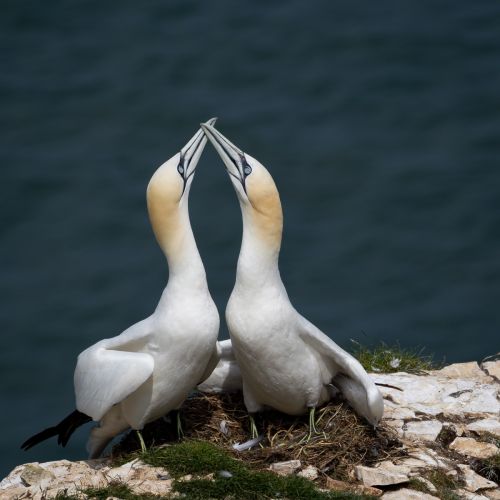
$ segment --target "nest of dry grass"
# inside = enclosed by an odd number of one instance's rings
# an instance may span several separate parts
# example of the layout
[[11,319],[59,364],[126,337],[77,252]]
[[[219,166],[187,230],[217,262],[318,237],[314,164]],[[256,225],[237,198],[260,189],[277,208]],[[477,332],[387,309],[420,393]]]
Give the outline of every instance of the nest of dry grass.
[[[293,417],[274,411],[263,412],[256,419],[257,428],[266,435],[260,446],[243,452],[237,452],[232,448],[232,444],[246,442],[250,437],[248,416],[241,393],[212,395],[198,394],[186,401],[181,411],[181,419],[185,439],[203,440],[217,445],[254,468],[267,468],[270,463],[295,459],[300,459],[303,466],[312,465],[328,476],[343,480],[350,479],[349,474],[355,465],[361,464],[370,465],[378,461],[406,454],[391,429],[381,428],[374,430],[360,419],[344,401],[336,399],[316,410],[317,432],[307,443],[304,438],[308,433],[308,415]],[[175,414],[166,419],[161,419],[146,426],[142,433],[147,446],[155,446],[178,441]],[[140,447],[135,432],[129,432],[113,450],[114,457],[135,451]]]

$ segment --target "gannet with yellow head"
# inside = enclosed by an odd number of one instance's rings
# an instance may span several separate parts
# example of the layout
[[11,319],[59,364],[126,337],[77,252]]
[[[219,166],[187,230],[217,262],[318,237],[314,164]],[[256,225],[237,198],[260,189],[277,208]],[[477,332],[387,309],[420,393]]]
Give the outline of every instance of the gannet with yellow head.
[[[91,458],[99,456],[112,438],[128,428],[140,430],[148,423],[180,407],[192,389],[210,375],[221,356],[221,349],[216,342],[219,328],[219,315],[208,289],[204,267],[191,228],[188,209],[189,192],[197,164],[207,140],[200,129],[191,140],[175,155],[158,168],[150,180],[147,190],[147,203],[149,215],[155,236],[168,261],[169,278],[156,309],[152,315],[113,338],[102,340],[79,354],[74,376],[76,410],[56,426],[47,429],[27,440],[21,447],[27,449],[52,436],[58,436],[58,442],[64,446],[75,429],[84,423],[93,420],[99,423],[91,431],[87,446]],[[214,118],[206,124],[215,123]]]
[[[293,415],[304,414],[309,408],[311,429],[314,429],[314,409],[331,398],[331,383],[340,390],[357,413],[376,427],[383,414],[383,400],[381,394],[359,362],[295,310],[290,301],[280,276],[278,260],[282,237],[283,217],[279,194],[273,179],[267,169],[255,159],[238,148],[211,125],[203,124],[202,128],[222,159],[238,197],[243,218],[243,237],[237,266],[236,281],[226,309],[226,319],[232,342],[232,348],[241,371],[245,404],[250,415],[269,407]],[[252,418],[252,434],[257,434]]]

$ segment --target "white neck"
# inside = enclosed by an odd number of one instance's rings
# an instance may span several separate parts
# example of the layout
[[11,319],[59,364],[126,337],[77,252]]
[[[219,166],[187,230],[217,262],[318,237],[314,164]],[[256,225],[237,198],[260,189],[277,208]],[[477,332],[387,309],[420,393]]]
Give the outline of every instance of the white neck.
[[200,287],[201,286],[207,287],[205,270],[196,243],[191,227],[187,205],[187,202],[183,207],[179,207],[179,211],[178,216],[179,220],[178,229],[167,244],[162,248],[167,259],[169,271],[169,282],[175,282],[181,285]]
[[269,244],[258,229],[255,218],[252,213],[246,210],[242,206],[243,231],[242,243],[239,256],[237,268],[236,283],[235,288],[240,286],[244,289],[259,289],[268,286],[283,286],[281,279],[278,265],[280,244]]
[[207,288],[206,275],[202,261],[195,241],[190,222],[188,208],[188,201],[187,197],[178,203],[166,205],[161,198],[149,197],[148,205],[151,223],[159,245],[167,259],[169,271],[169,284],[189,288]]

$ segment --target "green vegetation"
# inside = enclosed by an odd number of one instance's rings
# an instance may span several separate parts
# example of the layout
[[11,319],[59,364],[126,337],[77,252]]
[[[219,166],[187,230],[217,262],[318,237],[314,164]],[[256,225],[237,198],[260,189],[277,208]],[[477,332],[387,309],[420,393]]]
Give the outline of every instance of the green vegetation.
[[228,498],[252,500],[276,498],[295,499],[299,500],[304,499],[354,499],[367,498],[347,493],[319,492],[312,483],[302,478],[295,476],[280,477],[270,472],[251,472],[247,470],[239,473],[231,478],[223,478],[217,477],[214,481],[206,480],[196,480],[175,484],[175,490],[191,499],[224,499]]
[[[180,443],[159,448],[153,448],[144,453],[134,455],[150,465],[167,469],[173,478],[173,491],[182,494],[184,498],[192,500],[217,499],[253,500],[277,498],[292,500],[327,500],[334,499],[357,500],[367,499],[371,497],[342,492],[329,492],[319,491],[311,481],[297,476],[279,476],[271,472],[253,470],[230,456],[224,451],[213,444],[199,441],[185,441]],[[103,500],[109,497],[115,497],[125,500],[150,500],[162,498],[154,495],[135,495],[125,483],[111,483],[107,487],[82,489],[81,493],[90,499]],[[82,496],[70,496],[60,492],[56,500],[81,500]],[[184,480],[183,476],[189,474],[195,476],[190,480]]]
[[474,467],[475,471],[487,479],[498,483],[500,480],[500,453],[498,453],[492,457],[478,461],[477,465],[478,466]]
[[497,436],[489,432],[485,432],[477,438],[480,442],[481,441],[493,444],[498,447],[500,448],[500,438]]
[[80,497],[66,494],[66,492],[65,490],[57,493],[55,500],[73,500],[80,499]]
[[397,344],[390,346],[382,343],[373,348],[367,347],[353,340],[355,346],[353,350],[353,354],[367,371],[387,373],[401,372],[418,373],[436,368],[431,355],[423,355],[423,349],[418,350],[414,349],[405,349]]
[[178,478],[187,474],[200,475],[226,470],[232,473],[237,473],[243,468],[243,464],[229,456],[223,451],[212,444],[207,442],[197,441],[185,441],[177,444],[159,448],[154,448],[145,453],[141,454],[140,457],[144,462],[156,467],[162,467],[166,468],[173,478]]
[[141,456],[142,460],[154,466],[165,467],[174,478],[178,478],[186,474],[203,475],[213,474],[213,478],[204,478],[187,481],[178,480],[173,483],[174,491],[184,494],[190,499],[207,499],[230,498],[250,500],[255,499],[277,498],[296,499],[361,499],[366,497],[346,493],[318,491],[313,483],[303,478],[295,476],[278,476],[274,473],[257,471],[252,470],[239,461],[231,457],[222,450],[211,443],[196,441],[186,441],[175,445],[154,449]]
[[159,499],[160,497],[150,494],[142,494],[138,495],[133,493],[127,485],[123,483],[112,483],[104,488],[89,488],[82,491],[89,499],[96,500],[105,500],[110,497],[118,498],[121,500],[148,500]]
[[[354,413],[352,409],[340,398],[331,401],[326,405],[317,409],[316,427],[320,433],[314,435],[306,444],[303,439],[309,433],[309,419],[307,414],[297,417],[274,411],[264,412],[258,416],[257,425],[266,437],[262,442],[263,446],[235,455],[232,445],[236,442],[245,442],[249,437],[249,421],[242,394],[237,394],[199,395],[186,401],[182,411],[185,439],[199,447],[201,452],[193,454],[191,449],[186,457],[179,460],[175,457],[173,468],[182,467],[177,476],[189,473],[207,473],[203,460],[213,461],[210,444],[226,451],[225,461],[233,456],[244,461],[254,469],[267,469],[270,463],[298,459],[304,464],[316,466],[319,470],[326,470],[332,478],[350,482],[349,472],[358,464],[371,465],[383,456],[388,459],[402,454],[401,444],[394,436],[393,431],[382,428],[375,430]],[[156,450],[164,443],[179,443],[175,426],[166,424],[162,419],[147,425],[142,433],[148,449]],[[118,466],[134,458],[141,458],[136,432],[130,432],[112,449],[113,465]],[[183,448],[163,448],[147,454],[151,463],[168,466],[168,454],[180,454]],[[220,432],[221,421],[230,430],[230,436]],[[231,465],[220,463],[219,470],[227,470]]]
[[54,498],[57,500],[82,500],[82,498],[86,498],[94,500],[105,500],[110,497],[118,498],[121,500],[157,500],[162,497],[150,494],[142,494],[138,495],[133,493],[127,485],[123,483],[110,483],[108,486],[99,488],[92,488],[82,489],[81,494],[79,495],[68,495],[64,493],[60,493]]
[[[495,455],[485,459],[475,459],[470,464],[471,468],[477,473],[489,480],[499,483],[500,481],[500,451]],[[500,448],[500,438],[492,433],[485,432],[478,436],[473,436],[479,441],[492,444]]]
[[408,488],[425,493],[432,494],[431,490],[428,487],[424,482],[417,478],[411,478],[408,483]]
[[460,500],[460,496],[454,491],[462,485],[461,481],[455,479],[449,475],[442,469],[437,468],[425,474],[426,479],[427,479],[433,483],[438,492],[433,494],[444,500]]
[[461,497],[457,494],[455,490],[463,485],[462,481],[455,478],[449,475],[442,469],[437,468],[423,474],[424,478],[430,481],[435,487],[437,491],[431,491],[425,483],[418,478],[411,478],[408,484],[409,488],[436,496],[437,496],[442,500],[460,500]]

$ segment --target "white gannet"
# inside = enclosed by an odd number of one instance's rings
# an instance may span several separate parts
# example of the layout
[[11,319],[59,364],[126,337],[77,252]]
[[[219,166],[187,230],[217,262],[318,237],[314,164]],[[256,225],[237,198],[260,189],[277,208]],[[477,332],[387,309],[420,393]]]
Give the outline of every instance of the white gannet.
[[383,400],[379,391],[358,361],[296,311],[290,301],[280,276],[278,260],[282,237],[283,215],[278,191],[268,170],[255,159],[238,148],[213,127],[203,124],[202,128],[222,159],[238,196],[243,220],[243,233],[235,284],[226,308],[226,320],[232,342],[232,348],[242,374],[244,402],[250,415],[252,434],[257,435],[252,414],[270,407],[291,415],[303,414],[310,409],[310,432],[314,429],[314,408],[330,399],[331,383],[340,390],[353,408],[375,427],[383,415]]
[[23,443],[22,448],[27,449],[52,436],[58,436],[58,442],[64,446],[77,427],[91,420],[99,423],[92,429],[87,444],[87,449],[91,458],[98,457],[112,438],[128,428],[139,430],[146,424],[180,407],[191,391],[211,374],[225,348],[226,354],[230,346],[217,344],[219,325],[219,315],[208,289],[204,267],[191,228],[188,209],[188,200],[190,188],[198,161],[206,143],[206,136],[199,130],[181,150],[156,170],[147,187],[147,204],[150,219],[155,236],[168,261],[169,278],[156,309],[151,316],[135,324],[116,337],[102,340],[79,354],[74,376],[74,383],[77,409],[57,425],[41,432]]

